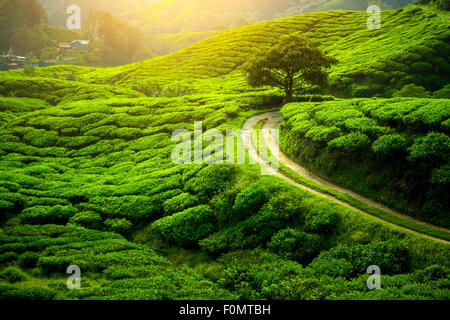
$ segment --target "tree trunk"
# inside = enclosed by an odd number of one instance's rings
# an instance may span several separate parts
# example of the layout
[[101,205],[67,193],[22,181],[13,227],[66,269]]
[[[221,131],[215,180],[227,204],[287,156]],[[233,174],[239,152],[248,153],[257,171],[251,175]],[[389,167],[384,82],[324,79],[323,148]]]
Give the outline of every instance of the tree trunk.
[[283,102],[285,104],[291,102],[292,102],[293,98],[293,95],[291,91],[287,90],[286,91],[286,96]]
[[292,102],[293,98],[293,77],[287,79],[285,89],[286,96],[284,100],[284,103],[287,103]]

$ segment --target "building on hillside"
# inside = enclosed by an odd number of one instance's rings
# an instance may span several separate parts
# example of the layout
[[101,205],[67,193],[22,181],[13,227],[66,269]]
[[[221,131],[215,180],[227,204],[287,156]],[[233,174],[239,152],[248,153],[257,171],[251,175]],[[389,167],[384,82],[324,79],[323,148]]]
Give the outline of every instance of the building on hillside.
[[1,55],[0,57],[0,61],[2,64],[1,69],[4,70],[10,70],[23,68],[25,64],[26,60],[26,58],[21,56],[15,56],[12,48],[10,48],[7,54]]
[[85,52],[89,51],[89,45],[90,41],[88,40],[75,40],[70,43],[62,42],[58,44],[58,47],[61,53],[70,52]]
[[77,51],[88,51],[89,49],[89,45],[90,41],[88,40],[75,40],[71,42],[71,44],[72,50]]
[[72,47],[70,43],[59,43],[58,47],[61,52],[70,52],[72,49]]

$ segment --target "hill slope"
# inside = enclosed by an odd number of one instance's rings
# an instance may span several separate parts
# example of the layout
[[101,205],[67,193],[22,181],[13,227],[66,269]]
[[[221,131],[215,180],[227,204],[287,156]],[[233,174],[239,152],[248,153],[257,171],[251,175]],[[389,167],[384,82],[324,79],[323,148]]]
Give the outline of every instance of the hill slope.
[[[408,83],[414,83],[433,91],[439,90],[449,81],[450,73],[449,48],[450,32],[448,28],[450,22],[444,21],[434,13],[413,6],[405,10],[383,11],[382,18],[383,27],[379,30],[369,30],[366,25],[368,13],[353,11],[336,11],[305,14],[251,25],[227,31],[193,45],[173,54],[117,68],[90,70],[77,69],[73,71],[78,81],[89,83],[106,83],[128,87],[145,89],[160,85],[173,86],[180,85],[187,88],[192,92],[200,92],[206,86],[214,90],[231,91],[248,90],[239,68],[256,46],[268,46],[276,42],[280,35],[296,32],[300,32],[320,42],[323,48],[338,59],[339,63],[332,69],[331,78],[333,92],[345,96],[363,97],[374,92],[388,97]],[[40,75],[48,76],[52,71],[52,67],[45,70],[38,70]]]

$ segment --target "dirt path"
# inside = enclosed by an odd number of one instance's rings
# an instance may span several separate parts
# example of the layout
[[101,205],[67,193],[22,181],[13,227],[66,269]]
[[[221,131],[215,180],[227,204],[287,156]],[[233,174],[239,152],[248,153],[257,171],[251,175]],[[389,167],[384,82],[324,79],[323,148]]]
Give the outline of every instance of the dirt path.
[[[407,220],[413,221],[418,224],[424,225],[437,230],[449,231],[447,229],[435,226],[413,218],[396,212],[389,208],[372,200],[362,196],[346,188],[334,184],[318,176],[299,164],[292,160],[280,150],[278,158],[281,163],[299,175],[309,180],[326,187],[331,188],[350,196],[373,207],[384,211]],[[267,171],[300,188],[340,204],[348,208],[351,208],[361,213],[374,217],[374,216],[332,196],[318,191],[303,185],[299,183],[270,167],[267,164],[259,155],[253,142],[248,139],[244,139],[244,144],[251,157],[255,159],[260,166],[264,167]],[[243,126],[243,130],[253,130],[260,121],[265,121],[263,129],[277,129],[279,125],[282,121],[282,117],[279,112],[271,112],[269,113],[261,114],[248,119]],[[424,234],[418,232],[407,228],[384,220],[377,217],[376,218],[402,229],[440,242],[449,243],[448,241]],[[269,150],[276,150],[279,146],[269,138],[265,142]]]

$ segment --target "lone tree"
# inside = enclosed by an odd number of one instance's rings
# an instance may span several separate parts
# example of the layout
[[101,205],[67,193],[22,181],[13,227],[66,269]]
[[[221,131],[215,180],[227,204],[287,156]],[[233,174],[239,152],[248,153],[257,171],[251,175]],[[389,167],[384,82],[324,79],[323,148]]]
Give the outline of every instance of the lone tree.
[[299,34],[289,34],[281,37],[278,43],[270,48],[259,49],[255,53],[243,66],[244,72],[246,72],[247,80],[252,87],[271,86],[280,88],[285,90],[286,95],[285,102],[292,101],[293,93],[297,91],[302,91],[316,85],[325,87],[328,83],[328,74],[325,70],[338,62],[336,60],[326,55],[323,51],[318,48],[320,44],[311,41]]

